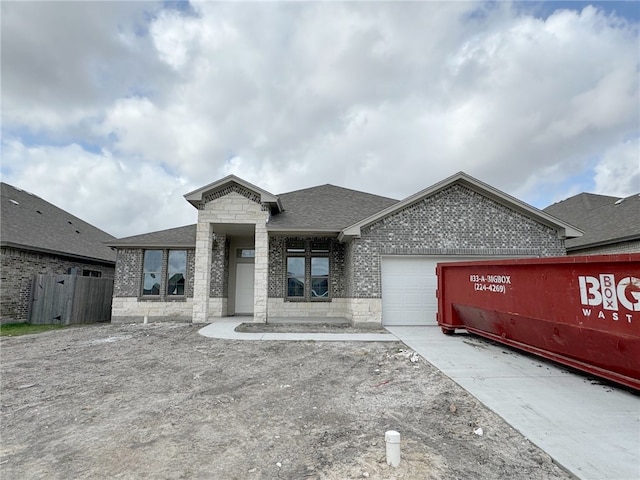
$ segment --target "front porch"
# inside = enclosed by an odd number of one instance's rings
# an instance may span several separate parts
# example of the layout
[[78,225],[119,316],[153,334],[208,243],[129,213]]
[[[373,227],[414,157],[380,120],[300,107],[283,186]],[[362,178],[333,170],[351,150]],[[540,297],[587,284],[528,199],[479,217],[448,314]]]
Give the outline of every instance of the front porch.
[[[206,323],[210,317],[224,317],[230,315],[253,314],[254,321],[265,323],[267,318],[268,238],[266,227],[269,217],[269,198],[263,199],[259,194],[241,185],[224,183],[219,185],[210,185],[185,197],[199,209],[196,239],[194,278],[193,323]],[[212,278],[212,271],[218,272],[216,278]],[[217,268],[212,268],[212,262],[217,262]],[[214,297],[223,301],[211,301]],[[251,251],[251,255],[243,254]]]

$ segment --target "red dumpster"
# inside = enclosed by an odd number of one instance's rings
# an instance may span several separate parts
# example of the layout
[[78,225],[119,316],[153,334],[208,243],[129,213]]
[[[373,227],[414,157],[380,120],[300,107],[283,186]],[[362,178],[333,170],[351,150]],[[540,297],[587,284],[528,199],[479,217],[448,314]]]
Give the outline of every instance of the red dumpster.
[[444,333],[452,333],[457,329],[462,329],[613,381],[640,390],[640,253],[609,255],[448,263],[437,264],[438,288],[438,322]]

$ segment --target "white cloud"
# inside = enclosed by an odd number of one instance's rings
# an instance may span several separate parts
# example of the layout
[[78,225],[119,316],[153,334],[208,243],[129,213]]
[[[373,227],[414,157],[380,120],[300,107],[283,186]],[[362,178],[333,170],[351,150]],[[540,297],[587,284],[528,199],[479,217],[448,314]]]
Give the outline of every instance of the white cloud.
[[49,202],[117,237],[127,236],[158,229],[168,228],[196,222],[197,211],[183,199],[183,194],[195,188],[183,179],[169,174],[157,165],[116,158],[106,151],[98,154],[90,153],[75,144],[62,147],[29,147],[16,140],[7,140],[3,146],[3,164],[21,166],[2,178],[5,182],[34,193]]
[[194,53],[192,50],[198,46],[196,41],[202,34],[201,30],[202,24],[196,17],[184,16],[174,11],[165,11],[160,14],[158,18],[151,26],[151,35],[160,58],[176,70],[180,70],[189,60]]
[[594,193],[613,196],[626,197],[635,194],[640,193],[640,137],[635,138],[613,146],[605,152],[603,157],[595,168],[595,189]]
[[4,128],[22,128],[55,136],[67,128],[76,128],[84,121],[96,121],[102,114],[103,108],[115,98],[128,95],[139,89],[150,91],[164,86],[171,78],[170,73],[153,54],[153,46],[142,32],[148,17],[154,14],[162,5],[158,2],[2,2],[2,119]]
[[[571,191],[627,183],[633,176],[634,137],[639,133],[638,27],[589,7],[580,12],[563,9],[543,19],[519,13],[507,3],[484,4],[475,2],[234,3],[197,1],[189,14],[134,2],[112,2],[74,12],[75,4],[55,3],[56,26],[48,25],[45,13],[13,3],[3,7],[3,34],[21,41],[3,44],[3,127],[24,146],[9,148],[33,157],[31,136],[36,132],[43,149],[36,164],[56,176],[56,160],[72,152],[83,160],[64,166],[67,175],[96,162],[127,165],[128,175],[115,168],[101,173],[119,179],[109,183],[123,202],[139,203],[138,189],[126,185],[130,175],[146,175],[169,192],[188,184],[181,194],[232,173],[275,193],[326,183],[331,183],[399,198],[412,194],[461,169],[522,199],[545,206],[572,179]],[[150,209],[140,210],[138,222],[150,229],[165,228],[173,213],[189,205],[180,197],[175,205],[163,204],[164,214],[155,216]],[[15,156],[2,163],[23,180],[33,166]],[[75,144],[94,144],[112,155],[83,152]],[[110,225],[119,221],[94,205],[93,216],[108,215]],[[21,18],[30,19],[28,30],[20,34]],[[129,232],[128,219],[122,216],[120,229]],[[624,169],[615,158],[627,158]]]

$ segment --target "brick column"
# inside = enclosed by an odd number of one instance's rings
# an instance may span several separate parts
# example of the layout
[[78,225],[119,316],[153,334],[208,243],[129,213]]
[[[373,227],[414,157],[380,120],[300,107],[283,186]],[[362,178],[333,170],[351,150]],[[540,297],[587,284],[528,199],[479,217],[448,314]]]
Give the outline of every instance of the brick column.
[[255,228],[255,254],[254,277],[254,322],[266,323],[268,314],[267,309],[268,264],[268,236],[266,226],[264,222],[257,222]]
[[208,323],[211,272],[212,250],[213,243],[212,230],[212,225],[208,222],[198,222],[196,229],[196,243],[195,258],[194,279],[193,310],[192,323]]

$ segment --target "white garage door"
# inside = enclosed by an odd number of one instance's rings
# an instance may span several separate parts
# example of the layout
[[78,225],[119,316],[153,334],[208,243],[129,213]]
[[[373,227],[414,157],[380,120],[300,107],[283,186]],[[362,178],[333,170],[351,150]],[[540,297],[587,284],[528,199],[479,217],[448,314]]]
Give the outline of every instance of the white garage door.
[[454,256],[440,257],[391,256],[382,258],[382,316],[384,325],[437,325],[436,317],[437,307],[436,288],[437,290],[436,264],[440,262],[483,260],[488,258],[472,257],[458,257]]

